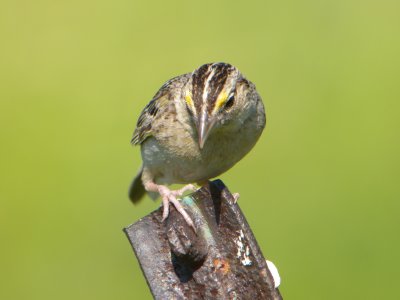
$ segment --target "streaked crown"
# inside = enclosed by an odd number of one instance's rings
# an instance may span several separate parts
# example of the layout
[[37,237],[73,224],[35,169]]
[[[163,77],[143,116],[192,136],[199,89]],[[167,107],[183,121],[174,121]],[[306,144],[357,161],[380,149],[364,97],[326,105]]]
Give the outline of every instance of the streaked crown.
[[241,75],[237,68],[227,63],[210,63],[201,66],[192,73],[184,92],[184,97],[189,111],[193,117],[194,123],[196,124],[200,148],[203,148],[205,142],[212,129],[216,123],[221,112],[232,105],[236,88],[236,84]]
[[189,86],[186,92],[185,99],[187,103],[194,115],[199,115],[203,113],[210,115],[217,113],[228,101],[234,94],[236,82],[240,74],[239,70],[235,67],[226,63],[210,63],[201,66],[193,72],[189,81]]

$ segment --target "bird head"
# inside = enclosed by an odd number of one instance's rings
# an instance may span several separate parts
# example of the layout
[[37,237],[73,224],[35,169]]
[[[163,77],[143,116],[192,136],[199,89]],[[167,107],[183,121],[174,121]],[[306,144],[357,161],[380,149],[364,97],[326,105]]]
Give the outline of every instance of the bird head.
[[244,100],[244,92],[243,88],[238,88],[245,84],[249,83],[245,80],[237,68],[229,64],[223,63],[210,63],[201,66],[197,69],[193,71],[183,91],[183,98],[197,130],[199,148],[202,149],[208,137],[215,127],[224,126],[229,125],[230,121],[235,119],[241,108],[240,102]]

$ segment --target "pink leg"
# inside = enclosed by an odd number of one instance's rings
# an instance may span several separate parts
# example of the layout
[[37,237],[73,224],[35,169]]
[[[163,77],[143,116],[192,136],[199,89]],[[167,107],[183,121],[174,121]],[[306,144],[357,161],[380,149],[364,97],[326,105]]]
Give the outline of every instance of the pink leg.
[[196,191],[196,187],[192,184],[188,184],[186,185],[182,188],[178,190],[172,191],[170,192],[174,193],[175,196],[181,196],[187,191]]
[[163,213],[162,222],[168,217],[169,213],[169,201],[173,204],[177,210],[183,217],[189,226],[191,226],[196,232],[193,221],[184,209],[181,204],[177,198],[178,197],[182,196],[184,192],[191,190],[192,191],[196,190],[195,185],[189,184],[178,190],[172,191],[166,186],[162,185],[158,185],[153,182],[146,182],[144,185],[146,190],[150,192],[158,192],[162,198],[163,206]]

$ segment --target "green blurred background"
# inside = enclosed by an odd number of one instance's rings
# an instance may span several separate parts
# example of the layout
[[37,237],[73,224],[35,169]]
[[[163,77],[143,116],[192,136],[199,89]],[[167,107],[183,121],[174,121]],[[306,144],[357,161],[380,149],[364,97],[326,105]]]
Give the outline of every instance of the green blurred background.
[[242,162],[221,177],[231,190],[241,193],[240,203],[266,257],[275,262],[282,276],[281,292],[286,299],[395,299],[398,294],[400,240],[399,197],[400,160],[399,153],[400,5],[398,1],[227,1],[75,1],[2,1],[0,12],[1,45],[0,50],[0,235],[0,299],[151,299],[150,294],[130,246],[121,229],[157,208],[160,203],[147,200],[135,208],[127,199],[127,189],[140,164],[139,149],[131,147],[129,142],[139,113],[164,81],[211,61],[225,61],[235,65],[256,84],[267,108],[268,120],[267,128],[257,146]]

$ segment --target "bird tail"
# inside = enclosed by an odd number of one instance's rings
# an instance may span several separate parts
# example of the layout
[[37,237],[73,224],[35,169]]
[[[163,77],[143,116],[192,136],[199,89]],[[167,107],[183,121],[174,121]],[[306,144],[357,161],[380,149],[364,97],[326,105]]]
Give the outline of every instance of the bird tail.
[[146,192],[143,184],[141,179],[143,171],[143,166],[133,180],[130,186],[129,191],[129,197],[132,202],[132,203],[137,204],[144,196]]

